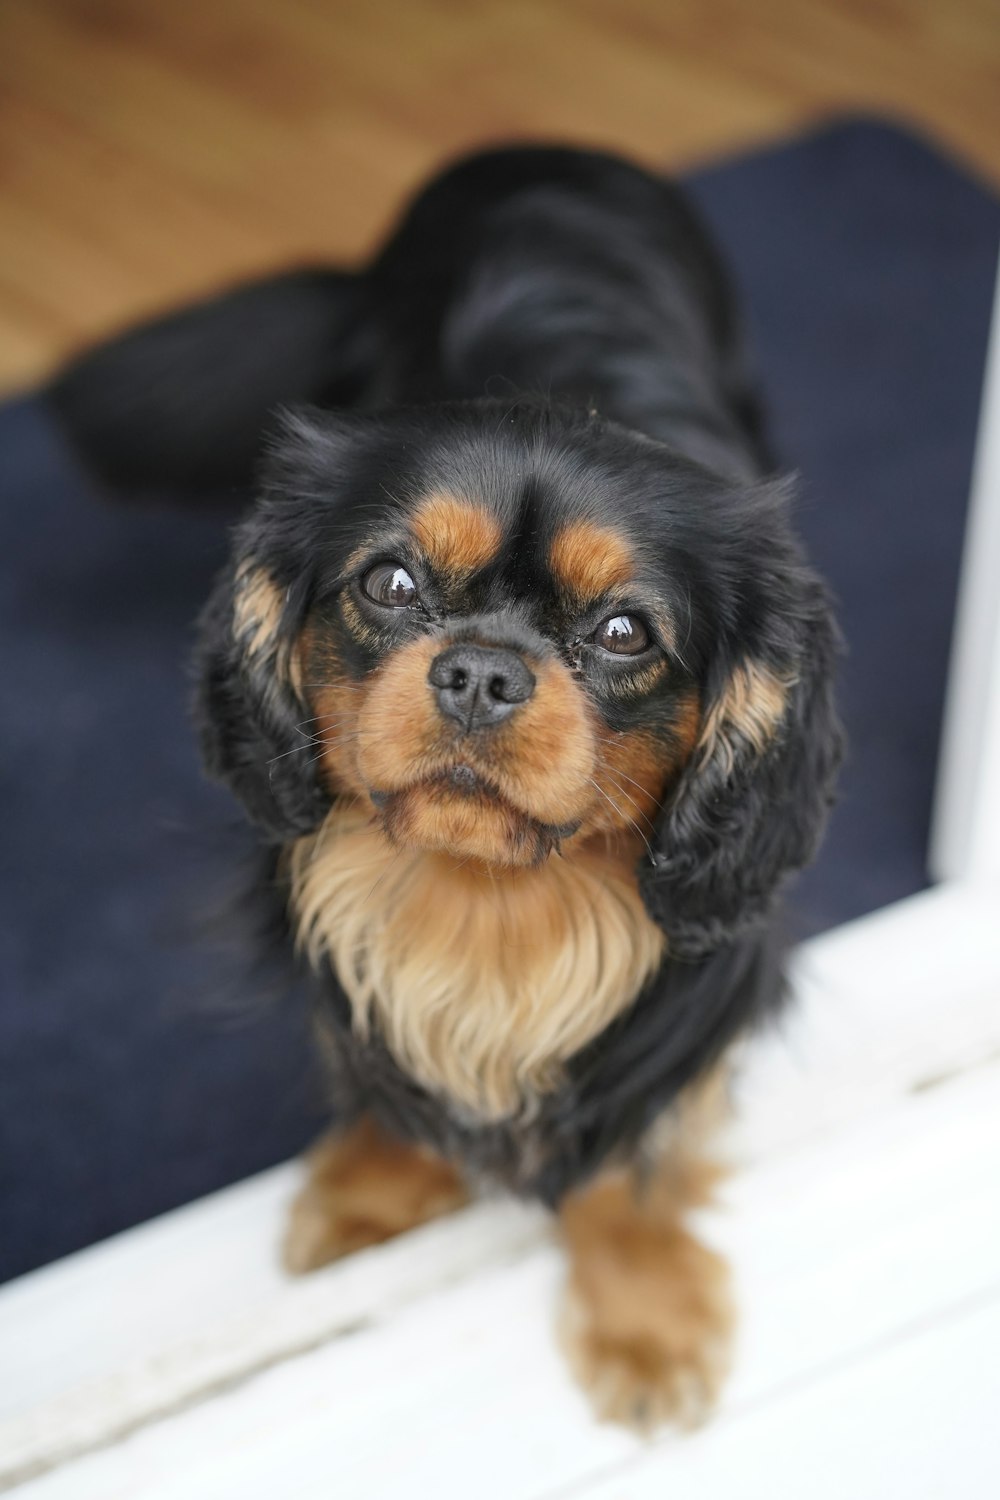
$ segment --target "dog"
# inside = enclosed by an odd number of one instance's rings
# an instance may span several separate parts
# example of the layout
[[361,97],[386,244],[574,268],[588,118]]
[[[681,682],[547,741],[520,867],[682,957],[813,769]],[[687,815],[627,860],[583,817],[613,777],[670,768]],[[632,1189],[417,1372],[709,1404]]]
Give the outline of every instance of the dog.
[[290,939],[313,978],[331,1074],[337,1128],[316,1147],[285,1240],[288,1267],[302,1272],[454,1209],[483,1181],[541,1201],[556,1214],[570,1262],[562,1335],[573,1366],[603,1417],[640,1424],[699,1422],[711,1408],[728,1365],[734,1315],[726,1265],[685,1223],[715,1182],[710,1137],[724,1110],[730,1049],[784,1004],[779,903],[785,879],[812,859],[828,815],[843,744],[833,697],[838,638],[827,593],[792,532],[790,483],[775,476],[731,289],[711,241],[681,191],[626,161],[593,152],[529,146],[478,153],[450,167],[418,196],[373,262],[355,274],[319,268],[269,278],[126,335],[75,360],[48,392],[70,440],[112,490],[167,493],[199,503],[255,494],[199,626],[197,711],[206,768],[235,792],[257,830]]

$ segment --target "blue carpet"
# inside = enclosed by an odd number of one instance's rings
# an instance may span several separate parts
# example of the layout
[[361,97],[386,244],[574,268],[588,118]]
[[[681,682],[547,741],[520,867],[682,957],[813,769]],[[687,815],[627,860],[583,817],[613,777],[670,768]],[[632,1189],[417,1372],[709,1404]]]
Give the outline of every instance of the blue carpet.
[[[221,860],[214,832],[233,820],[229,800],[202,782],[185,713],[192,622],[225,549],[221,523],[164,513],[112,511],[91,494],[38,404],[29,398],[0,409],[0,816],[0,1277],[15,1275],[294,1154],[323,1123],[323,1090],[301,997],[228,1009],[235,967],[191,934],[216,901]],[[793,928],[803,936],[898,899],[924,886],[927,835],[949,641],[1000,226],[998,201],[925,144],[883,124],[850,121],[786,146],[698,173],[690,185],[728,256],[748,307],[777,449],[801,478],[800,526],[837,595],[849,649],[841,694],[853,749],[823,856],[794,890]]]

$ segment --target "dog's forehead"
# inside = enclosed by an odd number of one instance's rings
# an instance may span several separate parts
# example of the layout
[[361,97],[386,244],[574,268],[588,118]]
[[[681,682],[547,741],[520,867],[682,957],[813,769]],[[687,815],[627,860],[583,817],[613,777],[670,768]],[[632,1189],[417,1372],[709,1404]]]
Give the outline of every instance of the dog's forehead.
[[528,492],[516,504],[449,489],[426,493],[414,501],[407,528],[421,557],[437,574],[454,582],[493,582],[521,595],[555,593],[581,607],[635,581],[639,570],[638,549],[627,527],[610,515],[595,514],[592,506],[576,506],[564,499],[559,502]]

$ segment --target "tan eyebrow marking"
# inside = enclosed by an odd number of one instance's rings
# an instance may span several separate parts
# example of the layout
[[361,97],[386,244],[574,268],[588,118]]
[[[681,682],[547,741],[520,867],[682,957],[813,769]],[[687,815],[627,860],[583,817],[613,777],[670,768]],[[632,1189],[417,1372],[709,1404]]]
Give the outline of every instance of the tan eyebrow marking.
[[556,581],[577,602],[586,603],[596,600],[613,588],[627,583],[634,575],[635,568],[632,550],[626,541],[616,532],[587,521],[568,524],[556,536],[549,550],[549,564]]
[[496,516],[483,505],[448,494],[433,494],[420,504],[410,524],[418,544],[433,567],[446,574],[468,575],[484,566],[496,556],[502,539],[502,527]]

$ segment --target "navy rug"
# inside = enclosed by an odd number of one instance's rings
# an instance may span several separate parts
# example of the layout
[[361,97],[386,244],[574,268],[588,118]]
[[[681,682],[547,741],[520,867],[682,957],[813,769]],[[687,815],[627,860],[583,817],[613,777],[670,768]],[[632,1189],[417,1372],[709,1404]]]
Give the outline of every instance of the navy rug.
[[[219,863],[211,835],[234,817],[228,799],[202,782],[184,708],[192,622],[226,547],[220,523],[164,513],[112,511],[91,494],[38,404],[29,399],[0,409],[0,896],[0,1277],[14,1275],[293,1155],[323,1123],[323,1091],[300,996],[233,1012],[205,998],[232,993],[233,966],[190,936],[197,920],[216,902]],[[794,891],[794,930],[805,936],[921,889],[951,624],[1000,227],[998,201],[922,142],[878,123],[839,124],[796,143],[699,173],[689,184],[727,253],[746,300],[777,449],[801,478],[800,526],[837,595],[849,649],[841,695],[853,748],[824,854]]]

